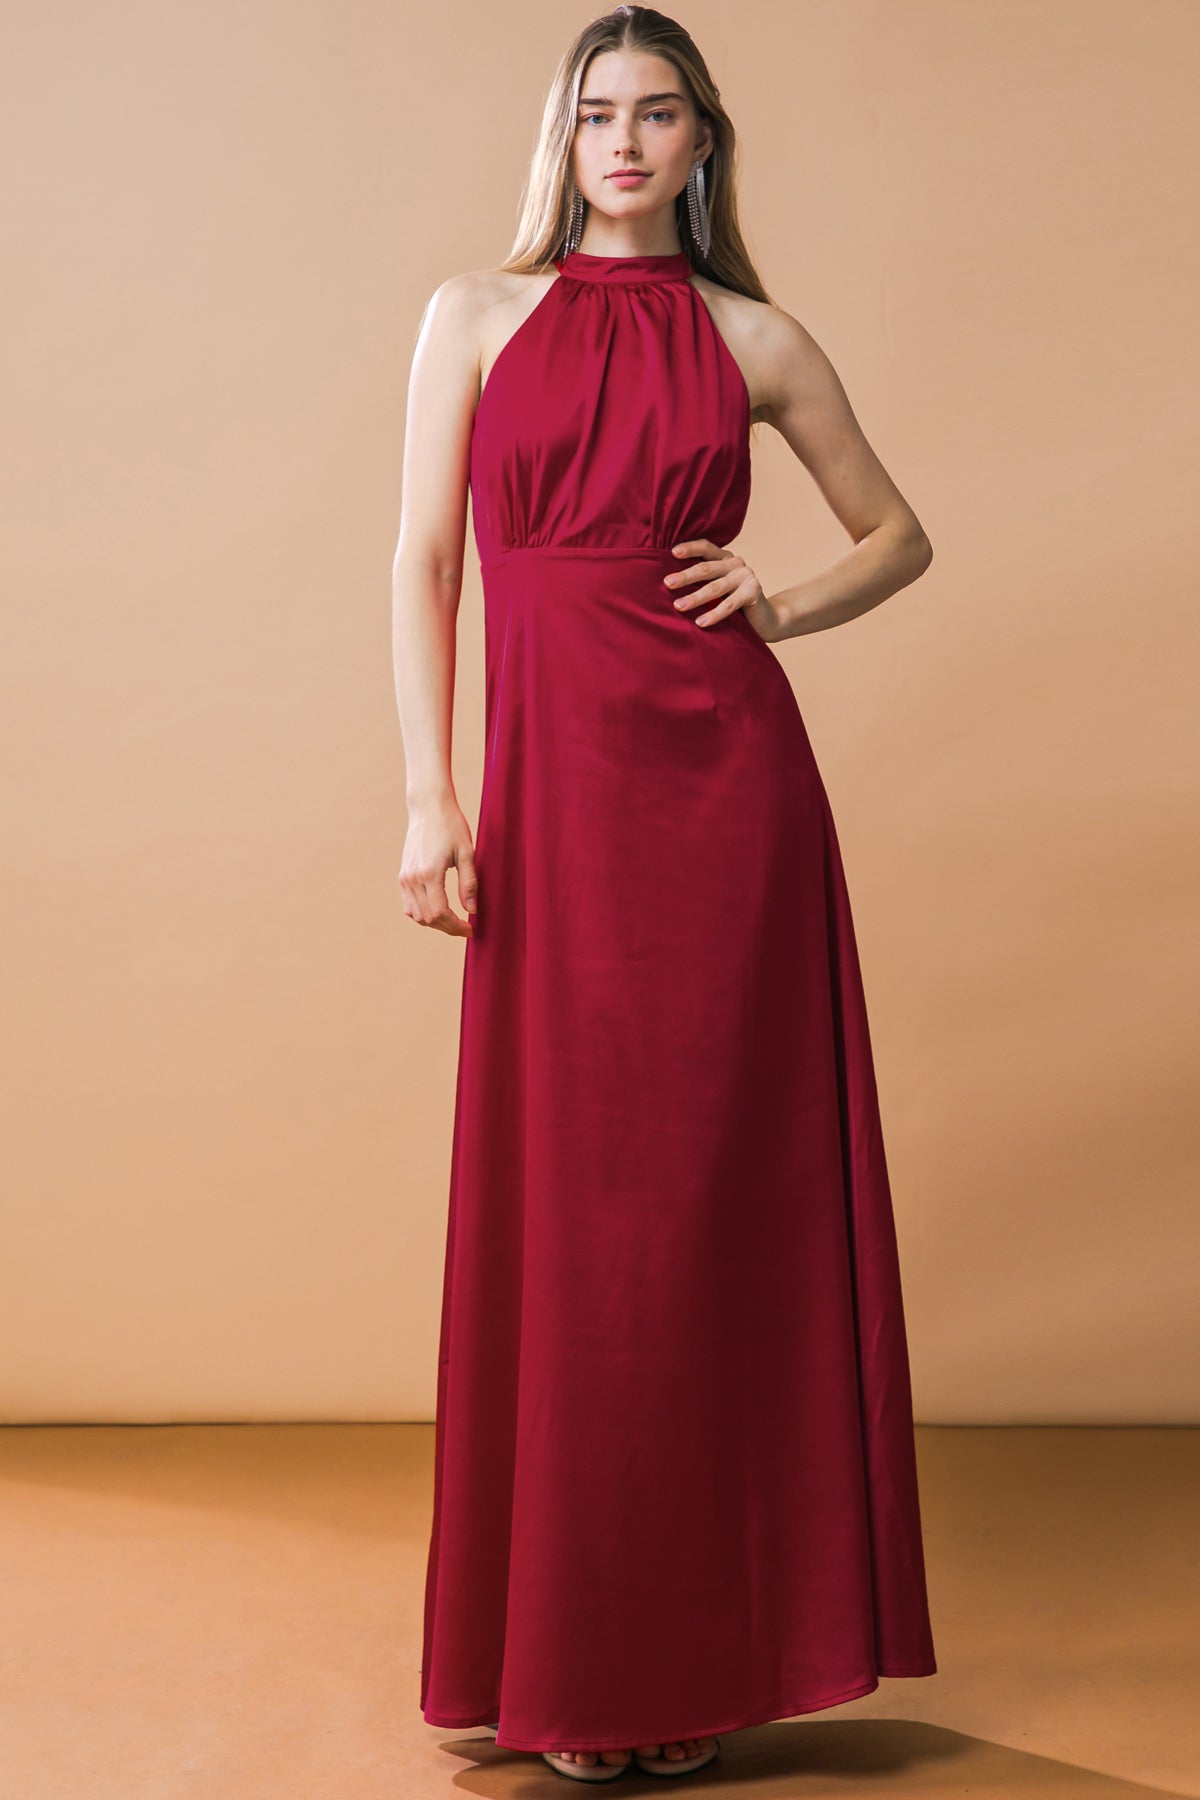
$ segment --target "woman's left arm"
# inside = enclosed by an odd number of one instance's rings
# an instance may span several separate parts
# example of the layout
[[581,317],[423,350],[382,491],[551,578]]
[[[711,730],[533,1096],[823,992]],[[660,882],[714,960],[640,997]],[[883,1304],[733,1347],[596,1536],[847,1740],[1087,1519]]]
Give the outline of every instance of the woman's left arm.
[[[753,386],[760,399],[753,414],[775,426],[813,477],[830,508],[854,541],[852,548],[826,568],[767,597],[744,561],[705,539],[676,546],[677,553],[708,558],[666,579],[668,587],[685,590],[698,580],[708,584],[689,591],[675,603],[702,625],[742,606],[761,637],[770,642],[824,630],[865,613],[917,579],[930,565],[933,548],[916,514],[895,485],[865,437],[838,376],[825,353],[798,320],[774,305],[759,305],[753,342],[742,341],[748,360],[753,360]],[[704,615],[695,610],[710,601],[718,602]]]
[[828,357],[804,327],[782,309],[774,308],[772,320],[760,322],[763,411],[810,473],[832,511],[854,541],[852,548],[827,568],[766,598],[778,627],[772,638],[787,638],[829,628],[870,610],[915,580],[931,565],[932,545],[914,511],[893,482],[863,433],[841,382]]

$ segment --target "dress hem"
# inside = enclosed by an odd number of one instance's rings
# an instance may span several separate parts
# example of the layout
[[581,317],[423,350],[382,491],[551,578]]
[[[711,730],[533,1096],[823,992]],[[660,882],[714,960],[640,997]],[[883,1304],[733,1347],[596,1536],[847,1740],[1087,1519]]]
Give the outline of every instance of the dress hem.
[[[872,1679],[831,1696],[798,1704],[789,1700],[764,1712],[756,1710],[752,1716],[741,1715],[720,1725],[669,1732],[641,1741],[678,1742],[686,1738],[717,1736],[822,1710],[874,1692],[884,1678],[920,1678],[938,1673],[936,1662],[926,1666],[881,1668]],[[628,1733],[582,1743],[577,1737],[538,1743],[500,1738],[498,1731],[494,1741],[498,1748],[532,1752],[572,1750],[606,1750],[631,1748]],[[500,1709],[494,1704],[468,1716],[456,1717],[423,1711],[426,1723],[439,1728],[460,1729],[493,1724]]]

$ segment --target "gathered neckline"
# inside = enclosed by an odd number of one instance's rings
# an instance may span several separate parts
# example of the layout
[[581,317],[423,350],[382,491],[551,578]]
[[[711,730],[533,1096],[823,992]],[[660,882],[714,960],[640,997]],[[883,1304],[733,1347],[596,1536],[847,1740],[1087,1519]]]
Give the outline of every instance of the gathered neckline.
[[692,268],[687,252],[625,256],[603,256],[576,250],[554,260],[560,275],[580,280],[616,284],[637,284],[659,282],[686,282],[690,280]]

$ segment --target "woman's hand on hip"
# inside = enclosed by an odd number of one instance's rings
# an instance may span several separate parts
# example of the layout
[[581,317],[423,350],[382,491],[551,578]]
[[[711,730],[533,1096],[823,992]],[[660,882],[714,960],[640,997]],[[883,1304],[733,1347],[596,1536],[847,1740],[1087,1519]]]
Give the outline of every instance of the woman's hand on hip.
[[[740,555],[727,551],[709,539],[683,541],[672,547],[675,555],[698,557],[704,559],[664,577],[665,586],[677,592],[674,604],[682,612],[689,612],[711,600],[719,603],[695,619],[699,626],[708,626],[741,609],[759,636],[769,643],[779,622],[753,571]],[[698,581],[704,583],[695,592],[677,593],[679,589]]]

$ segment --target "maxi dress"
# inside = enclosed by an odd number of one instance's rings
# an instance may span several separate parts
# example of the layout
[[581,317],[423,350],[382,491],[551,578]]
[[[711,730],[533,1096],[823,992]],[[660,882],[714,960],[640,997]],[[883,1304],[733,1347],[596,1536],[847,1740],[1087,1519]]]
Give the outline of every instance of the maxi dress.
[[469,482],[485,600],[485,757],[475,846],[479,905],[465,950],[442,1306],[420,1704],[426,1722],[456,1729],[498,1722],[497,1744],[524,1751],[616,1748],[722,1732],[833,1706],[897,1677],[935,1673],[922,1546],[908,1355],[895,1227],[854,926],[831,809],[787,671],[742,611],[702,628],[662,584],[683,539],[734,540],[750,501],[749,392],[692,276],[687,253],[608,257],[574,251],[492,365],[472,425]]

